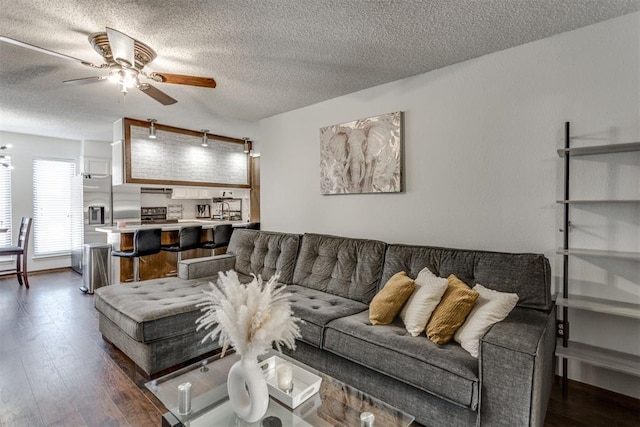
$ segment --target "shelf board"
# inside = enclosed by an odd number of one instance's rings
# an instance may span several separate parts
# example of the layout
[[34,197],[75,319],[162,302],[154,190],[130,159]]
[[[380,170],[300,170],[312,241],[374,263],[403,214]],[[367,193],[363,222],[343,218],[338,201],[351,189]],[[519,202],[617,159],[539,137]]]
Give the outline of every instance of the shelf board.
[[616,203],[635,204],[640,203],[640,199],[632,200],[631,199],[625,200],[619,200],[610,199],[606,200],[558,200],[557,203],[562,204],[588,204],[611,203]]
[[628,252],[605,250],[581,249],[577,248],[573,248],[568,250],[564,250],[563,248],[559,248],[556,253],[561,255],[590,256],[602,257],[631,260],[640,261],[640,253],[636,252]]
[[625,353],[581,343],[570,341],[567,347],[562,347],[562,341],[560,338],[557,343],[556,352],[556,356],[580,361],[593,365],[636,376],[640,376],[640,356]]
[[640,319],[640,304],[618,301],[609,300],[586,296],[569,294],[569,298],[565,298],[564,295],[559,293],[556,299],[556,304],[559,306],[564,306],[589,311],[609,314],[613,315]]
[[560,157],[564,157],[567,152],[572,156],[594,155],[599,154],[616,153],[640,151],[640,142],[631,142],[633,143],[613,144],[596,146],[576,147],[567,149],[565,148],[556,150]]

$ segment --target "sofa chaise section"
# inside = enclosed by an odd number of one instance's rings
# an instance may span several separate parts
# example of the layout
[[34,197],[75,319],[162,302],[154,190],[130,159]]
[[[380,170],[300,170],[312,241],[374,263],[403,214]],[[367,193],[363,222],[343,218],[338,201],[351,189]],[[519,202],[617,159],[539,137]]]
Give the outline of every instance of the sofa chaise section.
[[196,358],[219,348],[218,344],[211,341],[201,342],[208,331],[202,330],[196,332],[196,320],[202,313],[196,306],[202,299],[202,291],[209,289],[209,283],[218,280],[218,273],[235,269],[243,283],[253,279],[252,274],[268,279],[278,271],[281,280],[291,282],[300,239],[298,235],[243,229],[234,230],[227,254],[186,260],[179,264],[178,277],[156,279],[147,281],[114,285],[97,289],[95,295],[95,306],[99,313],[99,328],[104,338],[122,351],[149,377],[161,371]]
[[145,374],[150,375],[214,350],[220,346],[212,342],[200,343],[205,333],[195,331],[195,322],[201,313],[195,306],[201,298],[202,291],[208,287],[208,281],[189,280],[185,281],[174,278],[163,278],[141,282],[121,284],[101,288],[96,291],[94,302],[99,314],[99,329],[105,339],[112,343],[127,355]]

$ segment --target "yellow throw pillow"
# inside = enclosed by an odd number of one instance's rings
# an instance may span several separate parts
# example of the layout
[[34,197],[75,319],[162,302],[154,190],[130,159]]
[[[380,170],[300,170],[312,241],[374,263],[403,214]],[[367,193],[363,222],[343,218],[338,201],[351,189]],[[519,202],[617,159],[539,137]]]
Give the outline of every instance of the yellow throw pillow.
[[392,323],[404,304],[414,291],[415,287],[415,282],[402,271],[392,276],[388,281],[383,288],[373,299],[370,304],[369,311],[369,316],[370,320],[373,325],[382,324],[388,324]]
[[436,344],[447,344],[453,337],[455,332],[464,322],[467,316],[472,309],[479,295],[477,291],[473,290],[462,281],[452,274],[447,278],[448,282],[447,288],[440,302],[434,311],[427,325],[426,332],[427,336]]

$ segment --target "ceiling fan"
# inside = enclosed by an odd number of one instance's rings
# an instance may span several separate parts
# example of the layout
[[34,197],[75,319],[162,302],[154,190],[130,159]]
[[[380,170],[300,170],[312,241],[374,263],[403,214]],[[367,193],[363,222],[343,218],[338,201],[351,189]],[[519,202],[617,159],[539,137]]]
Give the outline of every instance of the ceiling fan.
[[210,78],[155,72],[146,73],[143,68],[157,57],[155,50],[119,31],[107,27],[105,32],[96,33],[89,36],[89,41],[96,52],[102,56],[105,62],[99,65],[4,36],[0,36],[0,41],[9,43],[29,49],[79,63],[92,68],[109,70],[107,75],[68,80],[63,82],[69,84],[86,84],[104,81],[112,81],[118,83],[122,92],[126,94],[128,90],[134,87],[164,105],[170,105],[176,103],[175,99],[145,81],[141,81],[141,78],[160,83],[178,84],[211,88],[216,88],[216,83],[214,79]]

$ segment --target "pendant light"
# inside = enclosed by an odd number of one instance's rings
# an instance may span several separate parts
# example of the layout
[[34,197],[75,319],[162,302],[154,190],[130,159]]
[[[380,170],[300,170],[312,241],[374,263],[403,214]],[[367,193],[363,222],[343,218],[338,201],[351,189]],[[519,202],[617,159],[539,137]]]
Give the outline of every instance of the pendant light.
[[244,152],[245,154],[249,154],[250,152],[250,148],[249,139],[250,138],[246,137],[241,138],[244,140]]
[[207,133],[210,131],[207,129],[202,129],[201,131],[203,132],[202,141],[201,145],[204,147],[208,147],[208,138]]
[[147,119],[150,124],[148,136],[151,139],[156,139],[156,132],[155,123],[158,121],[155,119]]

